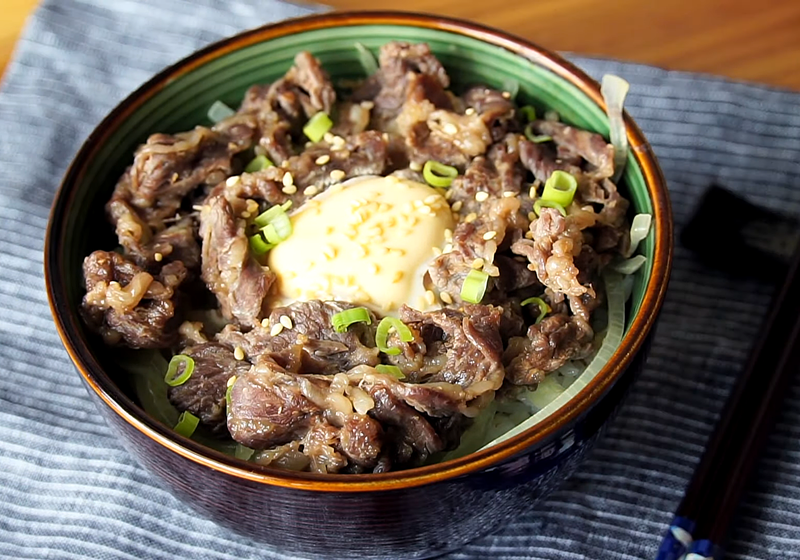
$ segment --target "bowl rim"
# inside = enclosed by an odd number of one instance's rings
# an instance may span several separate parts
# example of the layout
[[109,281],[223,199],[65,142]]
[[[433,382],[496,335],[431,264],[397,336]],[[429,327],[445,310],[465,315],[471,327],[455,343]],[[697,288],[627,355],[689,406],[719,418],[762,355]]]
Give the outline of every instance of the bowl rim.
[[654,260],[640,308],[622,342],[602,371],[573,398],[569,407],[545,419],[534,427],[490,448],[448,461],[401,471],[376,474],[346,475],[325,475],[287,471],[253,464],[217,452],[176,434],[151,418],[111,381],[89,349],[68,306],[66,287],[59,273],[63,268],[62,232],[66,224],[65,218],[74,198],[75,188],[97,148],[133,111],[177,77],[232,51],[295,33],[342,26],[383,25],[419,27],[458,34],[500,47],[552,72],[577,88],[605,112],[605,106],[598,83],[571,63],[530,41],[476,23],[449,17],[397,11],[350,11],[302,16],[252,29],[208,45],[159,72],[116,106],[87,138],[67,170],[52,203],[45,239],[44,254],[45,283],[50,307],[59,336],[73,363],[86,383],[115,414],[158,445],[220,473],[247,481],[295,489],[329,492],[362,492],[409,488],[450,479],[493,467],[556,435],[590,410],[616,382],[642,347],[648,334],[653,327],[667,289],[673,252],[672,215],[665,179],[651,147],[634,121],[625,113],[628,141],[633,155],[641,170],[653,208],[654,222]]

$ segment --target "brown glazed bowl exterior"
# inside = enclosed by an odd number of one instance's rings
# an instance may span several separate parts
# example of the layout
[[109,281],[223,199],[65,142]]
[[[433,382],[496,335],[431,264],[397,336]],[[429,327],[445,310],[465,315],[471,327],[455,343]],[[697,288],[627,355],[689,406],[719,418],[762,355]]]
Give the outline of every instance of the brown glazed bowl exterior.
[[[403,28],[420,36],[446,34],[455,41],[476,41],[520,62],[567,85],[597,111],[605,107],[596,82],[562,58],[528,42],[479,25],[438,17],[387,12],[328,14],[292,20],[250,31],[210,46],[160,73],[119,105],[90,136],[69,169],[53,205],[45,247],[46,284],[52,312],[63,343],[103,416],[137,460],[172,492],[203,515],[270,548],[317,558],[425,558],[442,554],[491,531],[536,503],[574,470],[607,423],[643,364],[649,339],[667,287],[672,251],[672,222],[666,185],[652,151],[635,123],[626,116],[633,161],[639,169],[643,196],[653,213],[654,226],[649,243],[651,255],[641,289],[639,307],[619,348],[601,373],[582,389],[564,410],[543,420],[538,426],[493,447],[459,459],[405,471],[371,475],[320,475],[288,472],[247,463],[209,449],[180,436],[146,415],[108,364],[96,339],[82,328],[77,311],[80,301],[80,262],[97,240],[110,238],[101,210],[113,187],[113,181],[101,187],[89,187],[87,176],[108,144],[146,102],[180,79],[250,47],[290,41],[309,33],[333,33],[345,26],[353,42],[361,40],[359,29],[371,30],[371,46],[377,45],[375,30],[385,43]],[[115,156],[129,162],[133,148]],[[146,138],[138,134],[132,146]]]

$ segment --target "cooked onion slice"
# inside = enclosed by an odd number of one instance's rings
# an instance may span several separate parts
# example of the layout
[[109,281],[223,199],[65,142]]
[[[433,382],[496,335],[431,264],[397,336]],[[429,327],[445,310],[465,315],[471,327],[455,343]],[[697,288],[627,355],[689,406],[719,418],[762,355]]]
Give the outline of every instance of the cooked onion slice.
[[616,183],[621,176],[627,159],[628,149],[626,130],[623,114],[623,103],[629,89],[629,83],[618,76],[607,74],[602,77],[601,92],[605,102],[609,119],[610,140],[614,148],[614,174],[612,180]]

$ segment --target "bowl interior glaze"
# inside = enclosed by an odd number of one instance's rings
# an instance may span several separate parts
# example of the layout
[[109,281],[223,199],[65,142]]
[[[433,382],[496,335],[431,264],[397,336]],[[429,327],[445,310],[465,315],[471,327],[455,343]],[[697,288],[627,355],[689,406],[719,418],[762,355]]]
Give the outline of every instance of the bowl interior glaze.
[[[216,99],[236,108],[249,85],[272,82],[284,74],[298,51],[307,50],[318,57],[336,84],[366,76],[356,44],[361,43],[376,55],[380,46],[391,40],[427,42],[450,74],[455,91],[478,82],[506,90],[518,88],[517,103],[534,105],[538,111],[556,110],[564,121],[608,136],[608,120],[603,108],[575,84],[509,49],[482,41],[492,33],[477,26],[471,35],[456,31],[458,24],[436,25],[431,17],[427,26],[416,26],[412,16],[405,23],[369,23],[369,18],[340,18],[338,26],[326,25],[324,16],[316,18],[316,25],[301,26],[287,34],[274,34],[265,41],[256,31],[211,47],[155,77],[116,109],[87,141],[66,178],[55,204],[47,248],[48,282],[54,313],[68,349],[86,378],[88,369],[96,379],[88,380],[108,403],[118,405],[121,397],[104,383],[98,362],[112,381],[118,375],[109,364],[108,353],[84,328],[77,315],[83,291],[81,262],[95,248],[112,249],[116,244],[111,226],[106,223],[103,208],[123,170],[131,163],[134,150],[153,132],[176,132],[210,124],[205,113]],[[671,232],[668,203],[660,203],[664,213],[640,248],[648,262],[637,272],[627,315],[629,330],[649,291],[655,311],[660,305],[672,248],[663,246]],[[638,156],[631,151],[621,187],[637,212],[654,213],[653,188],[664,190],[663,184],[649,189]],[[164,439],[183,440],[144,418],[144,413],[125,402],[122,409]],[[208,455],[235,468],[244,464],[212,452]],[[657,249],[665,259],[653,274]],[[649,174],[660,180],[660,172],[652,159],[656,171]],[[82,353],[87,348],[95,364]],[[186,455],[198,456],[197,447]],[[617,364],[616,375],[622,371],[622,364]],[[395,15],[389,21],[402,21]],[[57,278],[55,289],[50,279]]]

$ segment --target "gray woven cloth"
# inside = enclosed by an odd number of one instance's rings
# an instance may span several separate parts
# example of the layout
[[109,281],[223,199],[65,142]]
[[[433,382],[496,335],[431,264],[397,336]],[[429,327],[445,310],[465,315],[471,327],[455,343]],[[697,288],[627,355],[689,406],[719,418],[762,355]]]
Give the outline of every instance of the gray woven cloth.
[[[0,90],[0,419],[0,557],[6,559],[88,558],[172,560],[176,558],[231,559],[282,558],[199,517],[158,485],[120,446],[99,416],[61,346],[51,321],[42,280],[43,235],[53,194],[70,160],[87,134],[116,103],[156,71],[209,42],[268,21],[306,13],[310,9],[266,0],[114,0],[47,0],[28,23]],[[611,429],[576,475],[533,513],[524,514],[499,533],[481,539],[446,557],[450,559],[651,559],[767,308],[771,286],[731,279],[708,268],[678,248],[670,291],[647,368]],[[711,78],[610,61],[574,59],[596,77],[611,71],[632,82],[628,108],[651,140],[669,181],[678,229],[706,186],[714,180],[768,207],[800,215],[800,95]],[[800,559],[800,384],[795,384],[731,533],[730,559]]]

